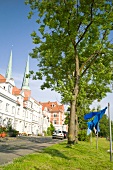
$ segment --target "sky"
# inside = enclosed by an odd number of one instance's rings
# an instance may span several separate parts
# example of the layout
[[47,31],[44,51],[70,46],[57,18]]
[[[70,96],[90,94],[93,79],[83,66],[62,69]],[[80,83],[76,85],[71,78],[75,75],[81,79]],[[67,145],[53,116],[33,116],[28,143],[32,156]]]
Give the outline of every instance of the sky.
[[[24,4],[24,0],[0,0],[0,23],[1,21],[0,28],[0,74],[4,75],[5,77],[6,70],[8,63],[10,55],[11,50],[12,50],[13,56],[12,77],[14,78],[16,86],[19,88],[21,88],[23,78],[25,69],[26,62],[29,54],[35,46],[32,42],[32,39],[30,35],[34,30],[38,31],[38,24],[36,24],[34,16],[32,19],[28,19],[27,17],[30,10],[29,6]],[[48,89],[41,91],[40,86],[43,82],[39,80],[30,80],[30,88],[32,92],[32,97],[36,99],[38,101],[44,102],[51,101],[56,101],[59,103],[61,102],[61,98],[60,94],[57,93]],[[110,112],[112,120],[113,118],[113,94],[111,93],[112,94],[107,94],[107,98],[106,96],[101,102],[94,101],[92,106],[91,107],[91,108],[95,107],[95,108],[99,105],[100,105],[102,109],[108,105],[109,102],[110,104]],[[30,58],[30,70],[34,70],[35,72],[38,68],[37,67],[37,60],[35,59]]]
[[[0,0],[0,22],[1,20],[0,29],[0,74],[1,74],[5,76],[6,70],[8,63],[10,55],[11,49],[12,51],[13,60],[12,73],[12,77],[14,78],[16,86],[19,88],[21,88],[23,78],[27,59],[29,54],[35,46],[33,45],[31,36],[30,35],[34,30],[38,30],[38,24],[36,24],[35,19],[36,18],[28,19],[27,17],[30,10],[29,6],[24,4],[24,0]],[[51,101],[56,101],[59,103],[61,102],[61,98],[60,94],[57,93],[48,89],[41,91],[40,86],[43,82],[39,80],[32,80],[31,78],[30,83],[30,88],[32,93],[32,97],[34,98],[38,101],[44,102]],[[34,70],[35,71],[38,69],[37,64],[37,60],[35,59],[30,58],[30,70]]]

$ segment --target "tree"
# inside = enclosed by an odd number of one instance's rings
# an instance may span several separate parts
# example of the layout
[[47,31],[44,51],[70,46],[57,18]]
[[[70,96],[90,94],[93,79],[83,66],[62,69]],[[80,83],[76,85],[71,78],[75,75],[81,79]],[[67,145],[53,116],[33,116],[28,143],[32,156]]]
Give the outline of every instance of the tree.
[[30,73],[33,74],[33,79],[41,79],[45,76],[45,81],[41,87],[41,89],[50,88],[60,93],[62,97],[62,103],[70,103],[70,115],[69,128],[68,143],[73,145],[77,137],[77,131],[75,132],[75,119],[77,114],[77,110],[80,106],[82,101],[85,100],[90,103],[96,99],[100,100],[105,97],[106,93],[110,91],[108,84],[110,84],[112,79],[112,70],[111,66],[112,56],[112,49],[113,47],[112,42],[109,38],[109,34],[113,27],[113,13],[112,9],[113,3],[111,0],[87,0],[89,1],[81,0],[60,0],[62,1],[55,0],[49,1],[51,0],[30,0],[28,1],[26,0],[26,4],[30,4],[31,10],[28,17],[29,18],[33,15],[38,14],[38,18],[36,21],[39,27],[38,32],[34,31],[31,35],[33,40],[33,43],[38,45],[32,50],[34,51],[30,54],[32,58],[37,58],[38,62],[38,70],[35,74],[32,70]]
[[47,133],[48,135],[52,135],[54,130],[55,130],[55,128],[51,122],[50,127],[47,128]]
[[107,137],[105,138],[109,137],[109,120],[106,114],[105,114],[100,121],[99,125],[100,129],[99,136],[103,137]]

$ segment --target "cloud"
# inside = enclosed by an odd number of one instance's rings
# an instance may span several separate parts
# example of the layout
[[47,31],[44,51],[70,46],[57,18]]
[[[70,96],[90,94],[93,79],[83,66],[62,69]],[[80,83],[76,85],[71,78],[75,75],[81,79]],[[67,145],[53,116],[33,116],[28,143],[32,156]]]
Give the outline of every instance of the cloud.
[[[113,111],[113,107],[112,103],[113,95],[112,93],[108,93],[106,97],[101,100],[100,102],[96,101],[95,100],[91,106],[91,110],[93,108],[97,108],[97,106],[101,106],[101,109],[105,108],[107,106],[108,107],[108,102],[110,105],[110,114],[111,120],[113,120],[113,116],[112,111]],[[106,114],[108,117],[108,109],[106,110]]]

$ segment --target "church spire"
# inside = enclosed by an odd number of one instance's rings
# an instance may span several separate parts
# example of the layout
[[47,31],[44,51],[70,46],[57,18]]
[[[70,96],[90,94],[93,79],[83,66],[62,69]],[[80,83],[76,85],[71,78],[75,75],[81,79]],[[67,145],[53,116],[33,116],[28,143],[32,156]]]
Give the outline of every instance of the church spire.
[[28,59],[26,63],[26,68],[25,69],[24,76],[22,84],[22,88],[20,89],[23,89],[30,90],[29,83],[29,78],[26,78],[26,75],[29,74],[29,57],[28,55]]
[[7,79],[11,79],[12,77],[12,49],[11,52],[8,65],[6,72],[5,78]]

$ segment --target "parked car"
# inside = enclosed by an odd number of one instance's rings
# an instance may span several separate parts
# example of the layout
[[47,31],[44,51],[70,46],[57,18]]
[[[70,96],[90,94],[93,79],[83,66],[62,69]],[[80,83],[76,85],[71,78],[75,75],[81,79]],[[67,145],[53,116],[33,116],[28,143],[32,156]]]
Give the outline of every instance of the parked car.
[[57,130],[59,131],[54,131],[52,137],[52,139],[64,139],[64,135],[63,131]]

